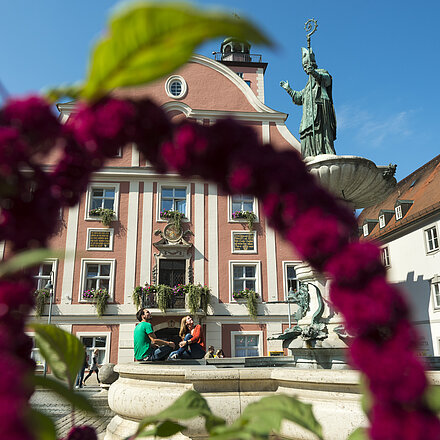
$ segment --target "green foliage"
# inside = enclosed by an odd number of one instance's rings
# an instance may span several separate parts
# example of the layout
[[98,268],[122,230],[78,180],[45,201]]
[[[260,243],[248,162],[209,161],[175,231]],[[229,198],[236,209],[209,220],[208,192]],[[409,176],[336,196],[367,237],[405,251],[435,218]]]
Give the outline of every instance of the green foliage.
[[366,429],[361,427],[358,428],[352,432],[347,439],[348,440],[369,440],[370,437],[369,436]]
[[425,392],[424,397],[425,401],[427,405],[433,412],[440,413],[440,386],[430,385]]
[[62,98],[67,97],[74,99],[80,99],[82,90],[82,84],[67,84],[65,85],[61,85],[57,87],[52,88],[48,88],[42,92],[50,102],[54,102],[58,101]]
[[255,320],[258,315],[258,300],[259,296],[254,290],[246,288],[246,289],[233,293],[233,297],[235,300],[242,299],[246,299],[246,305],[249,315]]
[[57,440],[55,425],[52,419],[48,416],[34,409],[29,408],[27,414],[28,423],[32,428],[32,432],[36,440]]
[[[156,415],[148,417],[142,420],[135,435],[163,437],[167,437],[185,429],[186,428],[175,421],[188,420],[197,417],[203,417],[205,421],[205,426],[210,438],[221,440],[244,439],[269,439],[272,433],[279,432],[283,420],[291,421],[314,433],[319,439],[323,439],[322,434],[322,428],[315,418],[310,405],[301,402],[295,398],[284,395],[269,396],[247,406],[240,417],[230,425],[226,425],[225,420],[214,415],[211,411],[205,399],[197,392],[190,390],[185,393],[169,407]],[[156,425],[148,430],[145,429],[151,425]]]
[[168,219],[169,224],[170,223],[174,223],[179,231],[180,231],[181,227],[181,221],[184,216],[184,214],[179,211],[171,210],[165,210],[160,213],[160,217],[163,218]]
[[38,319],[43,313],[45,304],[50,298],[51,292],[47,289],[43,288],[45,289],[39,289],[34,292],[35,298],[35,315]]
[[257,402],[248,405],[244,410],[241,416],[232,424],[228,426],[216,427],[211,433],[211,438],[219,439],[268,439],[272,432],[279,432],[282,420],[288,420],[299,425],[315,434],[319,439],[323,439],[321,426],[316,419],[313,414],[311,405],[303,403],[293,397],[280,394],[263,398]]
[[256,320],[258,315],[257,302],[258,304],[258,295],[255,291],[250,291],[246,299],[246,306],[249,314],[252,319]]
[[237,20],[230,14],[215,12],[203,12],[184,4],[158,4],[139,2],[120,9],[111,19],[107,32],[95,46],[91,58],[87,78],[82,91],[82,96],[89,100],[95,100],[117,87],[133,86],[153,81],[174,71],[188,60],[196,47],[209,39],[225,36],[230,36],[260,44],[271,45],[269,39],[251,23],[243,19]]
[[232,214],[233,219],[245,219],[247,222],[248,229],[252,232],[253,230],[253,226],[257,218],[256,214],[254,212],[250,211],[237,211]]
[[34,329],[36,345],[40,350],[40,352],[52,370],[55,377],[61,380],[67,380],[70,389],[72,389],[77,374],[83,365],[85,354],[84,348],[81,342],[73,335],[52,325],[42,324],[33,324],[29,326]]
[[104,208],[96,208],[89,211],[89,215],[92,216],[99,216],[101,221],[104,226],[110,226],[112,222],[115,218],[115,213],[112,209]]
[[373,398],[369,389],[367,381],[365,376],[363,374],[360,379],[361,401],[361,403],[362,409],[368,417],[373,403]]
[[140,307],[142,302],[142,297],[144,292],[144,288],[141,286],[136,286],[132,294],[133,302],[137,310],[141,308]]
[[105,288],[101,288],[97,289],[90,289],[83,292],[83,299],[93,300],[96,306],[97,316],[100,317],[104,314],[107,307],[110,296]]
[[106,289],[97,289],[95,294],[96,306],[97,313],[98,317],[102,316],[104,314],[107,307],[108,302],[109,298],[109,295]]
[[[202,416],[205,420],[205,427],[209,433],[214,427],[225,424],[225,420],[212,414],[212,413],[205,399],[200,394],[192,390],[187,391],[170,406],[156,415],[145,418],[139,423],[138,429],[134,437],[140,436],[146,436],[169,437],[169,432],[174,431],[173,434],[183,431],[185,427],[176,423],[175,420],[187,420]],[[144,429],[154,423],[155,427],[147,431]],[[179,426],[179,431],[174,430]]]
[[201,308],[206,316],[207,310],[210,303],[211,291],[207,286],[188,284],[187,287],[187,302],[190,313],[193,314],[200,308]]
[[40,386],[50,390],[57,394],[74,407],[78,409],[89,413],[96,414],[97,412],[93,407],[89,401],[85,398],[83,394],[77,393],[70,389],[65,386],[63,382],[58,381],[48,377],[39,376],[36,375],[32,377],[32,382],[34,386]]
[[21,252],[5,262],[0,264],[0,278],[6,276],[11,275],[22,270],[30,268],[37,265],[45,260],[49,258],[62,258],[64,254],[61,252],[43,248]]
[[157,305],[159,309],[163,312],[165,312],[170,302],[171,298],[173,294],[173,290],[170,286],[164,285],[163,286],[162,284],[157,286],[156,299]]

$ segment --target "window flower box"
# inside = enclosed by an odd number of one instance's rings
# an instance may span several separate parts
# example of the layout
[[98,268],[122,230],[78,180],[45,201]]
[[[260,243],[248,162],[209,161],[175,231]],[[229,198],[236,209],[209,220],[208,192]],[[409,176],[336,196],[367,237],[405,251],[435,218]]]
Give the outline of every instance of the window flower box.
[[242,211],[236,211],[232,213],[232,218],[235,220],[245,220],[247,223],[248,227],[250,231],[253,231],[253,226],[257,218],[256,214],[254,212],[250,211],[244,211],[240,210]]
[[257,306],[259,295],[254,290],[246,288],[246,289],[233,293],[233,299],[238,302],[246,302],[246,306],[249,314],[253,319],[256,319],[258,315],[258,311]]
[[44,309],[45,304],[49,302],[51,294],[50,290],[48,289],[42,288],[44,289],[39,289],[34,292],[35,298],[35,316],[38,318],[42,316]]
[[115,213],[112,209],[102,208],[96,208],[89,211],[89,216],[92,217],[99,217],[103,225],[108,227],[115,219]]
[[98,289],[93,289],[85,290],[82,295],[82,299],[96,304],[97,315],[102,317],[107,307],[108,301],[110,297],[106,289],[100,288]]

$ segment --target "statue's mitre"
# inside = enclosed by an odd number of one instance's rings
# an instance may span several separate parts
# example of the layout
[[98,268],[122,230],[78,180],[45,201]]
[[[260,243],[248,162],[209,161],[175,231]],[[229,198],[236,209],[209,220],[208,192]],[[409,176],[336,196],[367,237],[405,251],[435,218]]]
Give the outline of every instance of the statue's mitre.
[[302,54],[302,58],[303,64],[305,64],[309,62],[309,61],[314,64],[316,64],[316,61],[314,53],[312,49],[310,49],[310,53],[309,54],[309,50],[303,47],[301,48]]

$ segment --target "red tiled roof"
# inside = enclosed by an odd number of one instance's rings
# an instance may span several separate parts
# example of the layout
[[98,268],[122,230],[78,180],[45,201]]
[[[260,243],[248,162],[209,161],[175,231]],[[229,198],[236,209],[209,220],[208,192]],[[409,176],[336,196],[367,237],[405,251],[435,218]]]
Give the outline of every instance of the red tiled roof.
[[440,154],[396,184],[396,190],[388,196],[384,201],[374,206],[364,209],[358,217],[358,223],[361,227],[366,219],[378,219],[380,210],[394,210],[395,204],[397,200],[401,200],[414,201],[408,211],[401,220],[395,220],[395,214],[384,228],[379,228],[378,222],[371,231],[368,237],[361,237],[361,239],[373,240],[378,239],[407,225],[423,217],[436,210],[440,209]]

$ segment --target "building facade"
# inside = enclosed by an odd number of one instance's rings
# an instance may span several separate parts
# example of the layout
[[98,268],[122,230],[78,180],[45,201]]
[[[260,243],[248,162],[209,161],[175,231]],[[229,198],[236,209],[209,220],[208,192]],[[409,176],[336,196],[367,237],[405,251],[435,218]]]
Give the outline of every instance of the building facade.
[[[45,306],[40,322],[50,321],[80,338],[89,352],[98,347],[100,363],[133,362],[133,331],[136,323],[133,291],[135,287],[161,283],[171,285],[194,283],[208,286],[212,291],[211,304],[206,316],[200,311],[195,318],[204,326],[207,344],[223,350],[227,356],[262,356],[281,349],[281,341],[267,341],[268,337],[284,330],[288,323],[286,296],[289,288],[296,288],[295,266],[300,263],[290,246],[268,227],[258,200],[245,194],[232,196],[223,193],[213,184],[194,178],[185,181],[176,175],[160,175],[142,158],[135,145],[127,145],[94,176],[79,204],[61,213],[58,232],[51,239],[51,247],[65,250],[65,258],[45,261],[35,275],[36,289],[44,288],[50,281],[53,285],[53,304]],[[232,117],[253,128],[263,143],[270,142],[279,150],[300,149],[300,145],[285,126],[286,115],[264,105],[264,75],[267,65],[261,61],[261,57],[252,55],[248,46],[227,38],[216,60],[197,55],[175,73],[152,84],[131,89],[115,91],[115,94],[136,99],[148,96],[161,106],[174,121],[186,118],[208,126],[221,118]],[[153,316],[152,324],[158,337],[176,339],[181,317],[189,313],[186,303],[177,301],[163,312],[153,302],[149,308]],[[249,316],[246,305],[233,297],[233,293],[247,288],[255,290],[259,296],[257,319]],[[98,318],[95,304],[83,295],[86,290],[105,288],[110,296],[105,313]],[[171,209],[182,213],[182,234],[172,228],[160,213]],[[116,217],[107,228],[90,212],[97,208],[113,209]],[[235,211],[246,211],[255,213],[255,222],[251,232],[245,220],[232,217]],[[66,121],[74,110],[73,102],[58,105],[62,120]],[[53,163],[57,160],[55,155],[48,160]],[[7,257],[8,247],[1,250]],[[38,361],[38,349],[33,354]]]
[[426,356],[440,356],[440,255],[439,238],[440,216],[440,156],[437,156],[398,183],[393,193],[382,203],[364,210],[359,217],[361,239],[378,241],[382,249],[382,258],[387,270],[388,280],[398,286],[406,296],[410,306],[412,320],[418,329],[421,337],[420,354]]

